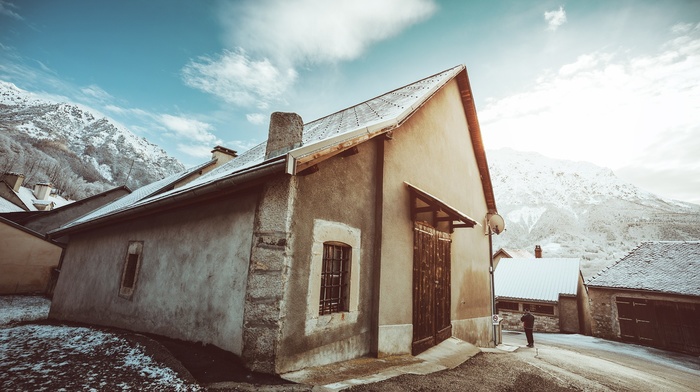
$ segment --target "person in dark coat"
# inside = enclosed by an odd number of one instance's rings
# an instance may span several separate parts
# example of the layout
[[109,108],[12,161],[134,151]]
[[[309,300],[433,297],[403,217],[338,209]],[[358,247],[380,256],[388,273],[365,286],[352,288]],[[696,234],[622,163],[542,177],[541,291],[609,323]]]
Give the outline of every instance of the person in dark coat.
[[530,312],[529,308],[525,308],[525,314],[521,318],[521,322],[523,322],[523,326],[526,334],[528,344],[527,347],[534,347],[534,341],[533,334],[534,322],[535,318]]

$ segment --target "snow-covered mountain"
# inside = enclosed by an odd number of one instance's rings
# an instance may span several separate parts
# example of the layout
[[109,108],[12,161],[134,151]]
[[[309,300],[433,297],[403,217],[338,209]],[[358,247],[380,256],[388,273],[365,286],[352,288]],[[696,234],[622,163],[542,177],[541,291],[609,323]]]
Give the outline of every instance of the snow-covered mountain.
[[610,169],[602,168],[590,163],[551,159],[536,153],[514,151],[509,149],[487,151],[487,157],[498,210],[506,222],[506,231],[494,238],[494,251],[500,248],[525,249],[534,254],[534,246],[540,244],[543,249],[543,257],[581,257],[584,276],[588,278],[606,266],[619,259],[643,241],[670,240],[700,240],[700,205],[660,198],[618,179]]
[[25,183],[49,181],[76,199],[116,186],[125,184],[134,189],[184,169],[182,164],[159,147],[138,136],[107,118],[93,113],[88,109],[69,103],[54,102],[40,98],[34,94],[20,89],[11,83],[0,81],[0,170],[22,173],[26,176]]

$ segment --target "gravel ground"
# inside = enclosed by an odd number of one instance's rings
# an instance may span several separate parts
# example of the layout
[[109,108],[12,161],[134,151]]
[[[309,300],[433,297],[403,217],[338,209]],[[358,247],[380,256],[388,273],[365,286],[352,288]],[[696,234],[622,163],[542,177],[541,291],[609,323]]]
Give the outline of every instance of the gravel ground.
[[[40,298],[18,298],[0,297],[0,390],[5,391],[316,391],[324,391],[322,387],[294,384],[277,377],[247,371],[236,356],[219,349],[155,336],[147,336],[127,331],[44,321],[48,312],[48,300]],[[700,381],[700,367],[692,366],[673,376],[673,367],[657,367],[653,359],[663,354],[645,353],[635,366],[629,368],[623,360],[604,359],[598,346],[588,353],[542,345],[539,349],[520,348],[514,352],[486,349],[455,368],[426,375],[403,375],[375,383],[354,386],[348,391],[455,391],[618,391],[695,390],[696,379]],[[518,346],[525,338],[515,334],[512,338]],[[616,353],[625,349],[615,346]]]
[[451,391],[458,390],[479,392],[550,391],[554,392],[573,391],[580,391],[585,389],[564,382],[527,363],[519,356],[509,353],[480,353],[456,368],[426,375],[404,375],[375,383],[355,386],[347,390],[354,392],[368,392],[373,391],[380,392],[431,391]]

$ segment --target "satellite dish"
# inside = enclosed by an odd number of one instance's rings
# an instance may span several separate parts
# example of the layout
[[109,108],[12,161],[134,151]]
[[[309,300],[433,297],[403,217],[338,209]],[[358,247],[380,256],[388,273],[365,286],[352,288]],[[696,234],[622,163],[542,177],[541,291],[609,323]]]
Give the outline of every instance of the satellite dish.
[[488,219],[488,224],[492,232],[498,235],[499,234],[505,229],[505,222],[503,218],[498,214],[492,214]]

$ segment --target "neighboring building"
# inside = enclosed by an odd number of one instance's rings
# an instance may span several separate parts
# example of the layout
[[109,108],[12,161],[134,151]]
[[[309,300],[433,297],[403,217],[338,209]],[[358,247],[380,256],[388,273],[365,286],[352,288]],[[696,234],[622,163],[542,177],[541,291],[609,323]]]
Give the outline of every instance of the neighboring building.
[[518,249],[512,249],[500,248],[493,256],[493,261],[494,269],[497,268],[498,264],[502,258],[534,258],[533,254],[526,250]]
[[48,231],[54,229],[91,211],[124,196],[130,192],[127,187],[119,187],[79,201],[66,204],[61,207],[45,211],[26,211],[18,207],[14,209],[9,208],[0,214],[3,237],[0,243],[0,262],[2,274],[0,286],[0,294],[46,294],[50,296],[55,285],[63,247],[66,241],[46,240],[45,235]]
[[35,185],[33,189],[22,186],[24,179],[24,175],[16,173],[4,173],[0,180],[0,200],[5,200],[0,203],[0,213],[5,212],[16,212],[18,207],[22,211],[49,211],[55,208],[63,206],[72,202],[55,193],[55,190],[50,183],[39,183]]
[[[62,206],[46,210],[23,209],[4,198],[0,198],[0,229],[4,235],[0,242],[0,294],[45,294],[51,296],[61,267],[61,256],[63,247],[68,240],[68,236],[55,240],[45,240],[46,233],[106,205],[114,206],[120,203],[119,199],[133,200],[127,196],[132,192],[127,186],[120,186],[90,197],[69,203],[58,203]],[[157,190],[162,192],[193,180],[227,162],[237,155],[235,151],[217,146],[212,152],[212,159],[204,164],[189,169],[170,178],[168,184]],[[31,200],[26,196],[33,193],[28,188],[20,187],[24,176],[16,174],[5,174],[1,185],[13,184],[13,193],[19,201]],[[149,195],[140,193],[137,197],[145,197]],[[50,189],[43,189],[49,194]]]
[[0,217],[0,295],[15,294],[45,294],[50,288],[52,273],[58,264],[63,248],[63,244],[46,240],[44,236],[4,218]]
[[218,168],[174,189],[165,190],[171,179],[136,190],[132,194],[50,233],[51,237],[71,236],[50,312],[50,318],[113,326],[215,345],[240,356],[249,369],[278,374],[367,355],[416,354],[451,336],[482,346],[492,345],[489,239],[482,227],[488,217],[497,212],[470,85],[464,66],[458,66],[306,124],[294,113],[272,113],[268,140]]
[[502,258],[494,275],[495,285],[496,305],[499,315],[504,319],[501,323],[502,329],[511,330],[523,329],[520,320],[526,308],[530,310],[536,318],[534,330],[540,332],[573,333],[590,334],[590,320],[588,304],[588,295],[580,269],[580,260],[576,258]]
[[593,335],[601,338],[624,341],[697,355],[700,354],[700,241],[662,241],[660,242],[644,242],[616,263],[600,272],[588,282],[589,291],[592,307]]
[[120,186],[92,196],[46,211],[31,211],[9,212],[0,213],[1,216],[14,222],[26,228],[43,235],[49,231],[57,228],[75,219],[107,204],[132,192],[127,186]]

